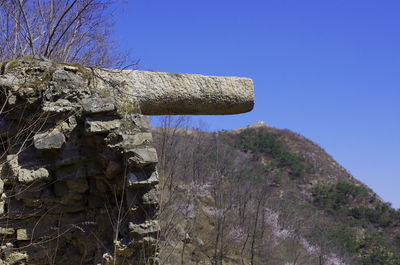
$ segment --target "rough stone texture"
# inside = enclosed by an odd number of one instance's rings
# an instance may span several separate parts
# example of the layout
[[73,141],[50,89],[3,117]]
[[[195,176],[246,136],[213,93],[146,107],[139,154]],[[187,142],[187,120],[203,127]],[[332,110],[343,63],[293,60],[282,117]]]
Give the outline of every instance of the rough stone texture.
[[232,77],[211,77],[126,70],[91,69],[77,65],[60,64],[44,59],[22,58],[1,64],[0,75],[0,184],[0,264],[110,264],[157,264],[159,226],[158,221],[158,175],[155,167],[158,160],[156,151],[152,146],[152,137],[149,131],[149,120],[141,114],[231,114],[249,111],[253,106],[253,88],[251,79]]
[[58,130],[56,129],[51,131],[40,133],[35,134],[34,139],[34,145],[36,149],[41,150],[52,150],[61,149],[61,148],[65,142],[65,135]]
[[83,99],[82,104],[83,102],[83,108],[86,113],[94,114],[97,113],[107,112],[111,112],[115,110],[115,104],[113,99],[111,98],[86,98],[88,99]]
[[[123,104],[128,100],[133,100],[139,102],[142,113],[149,115],[184,114],[195,114],[216,115],[244,113],[252,110],[254,103],[254,90],[252,80],[247,78],[235,77],[225,77],[207,76],[192,74],[178,74],[144,71],[126,70],[110,72],[110,71],[99,70],[98,74],[107,80],[111,80],[122,85],[118,86],[129,99],[123,98],[119,100],[119,104]],[[109,87],[109,84],[99,79],[97,85],[103,89]]]
[[[25,168],[19,164],[19,158],[17,154],[16,154],[6,156],[6,160],[4,162],[4,168],[7,172],[8,176],[17,179],[21,183],[28,184],[35,181],[45,180],[49,178],[49,173],[47,169],[42,167],[37,166],[33,167],[33,168],[29,166]],[[26,161],[25,160],[26,164],[30,164],[31,161]]]
[[[206,76],[193,74],[179,74],[132,70],[90,69],[80,66],[61,65],[48,61],[42,61],[36,60],[28,72],[21,72],[20,67],[28,67],[33,62],[21,59],[16,61],[3,63],[2,67],[3,71],[0,81],[0,86],[7,86],[17,90],[18,94],[23,94],[33,96],[38,93],[38,88],[45,88],[43,95],[45,99],[56,103],[59,99],[63,100],[52,106],[54,112],[60,112],[64,110],[73,110],[72,102],[85,98],[90,94],[89,88],[98,90],[98,94],[107,99],[86,99],[83,103],[83,107],[86,112],[97,113],[112,111],[114,100],[120,111],[129,112],[137,108],[145,115],[192,114],[203,114],[207,115],[232,114],[247,112],[253,108],[254,102],[254,90],[252,80],[247,78]],[[8,98],[10,104],[16,103],[16,96]],[[27,75],[29,79],[27,83],[26,79]],[[29,99],[34,100],[35,96]]]
[[87,77],[80,67],[59,65],[48,61],[21,59],[11,68],[6,68],[0,76],[1,100],[5,108],[1,115],[0,194],[0,264],[153,264],[157,264],[158,210],[157,190],[158,178],[156,170],[157,156],[152,144],[148,119],[133,108],[128,112],[115,102],[113,93],[106,97],[90,86]]

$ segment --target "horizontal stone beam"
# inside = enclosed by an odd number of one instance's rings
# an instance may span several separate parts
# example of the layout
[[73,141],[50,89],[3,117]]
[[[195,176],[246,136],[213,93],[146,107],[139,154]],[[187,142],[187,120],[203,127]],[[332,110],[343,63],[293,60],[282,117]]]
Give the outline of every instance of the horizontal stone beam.
[[252,110],[254,103],[254,91],[252,79],[237,77],[226,77],[206,76],[194,74],[178,74],[148,71],[106,69],[102,68],[90,68],[78,65],[56,63],[45,59],[24,58],[2,63],[0,70],[0,87],[7,87],[19,90],[19,94],[24,93],[35,94],[38,89],[43,90],[53,86],[62,89],[55,94],[50,91],[46,92],[48,97],[58,96],[56,94],[62,94],[87,93],[82,90],[88,89],[99,92],[105,97],[110,97],[114,98],[119,108],[129,110],[137,106],[144,115],[172,115],[176,114],[187,115],[218,115],[244,113]]
[[247,112],[252,110],[254,103],[254,91],[252,79],[237,77],[226,77],[206,76],[194,74],[177,74],[161,72],[143,71],[129,70],[113,71],[102,70],[98,72],[102,80],[112,80],[121,85],[118,90],[124,92],[129,99],[137,101],[143,114],[148,115],[216,115],[235,114]]

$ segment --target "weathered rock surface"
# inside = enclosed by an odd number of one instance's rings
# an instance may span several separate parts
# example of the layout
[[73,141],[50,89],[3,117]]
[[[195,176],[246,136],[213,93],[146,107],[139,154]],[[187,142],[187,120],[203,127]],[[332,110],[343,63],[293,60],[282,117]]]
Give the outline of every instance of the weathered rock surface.
[[57,63],[43,59],[22,58],[14,61],[2,63],[0,70],[0,141],[0,237],[0,264],[88,264],[144,264],[157,264],[159,227],[158,222],[158,177],[156,166],[158,160],[156,151],[152,146],[152,136],[149,130],[149,119],[142,114],[234,114],[251,110],[254,102],[253,85],[250,79],[234,77],[211,77],[187,74],[174,74],[127,70],[98,69]]
[[[0,76],[1,102],[5,107],[1,115],[1,140],[3,144],[0,155],[0,232],[1,239],[0,264],[134,264],[157,264],[158,206],[157,186],[158,176],[156,171],[157,155],[153,147],[148,119],[133,108],[123,108],[114,101],[114,94],[105,96],[91,86],[86,72],[79,67],[59,65],[48,61],[21,59],[6,68]],[[132,175],[139,176],[132,185]]]
[[35,134],[34,139],[34,145],[36,149],[41,150],[54,150],[61,149],[66,140],[64,134],[63,134],[57,129],[54,130],[42,133]]
[[[234,114],[246,112],[252,110],[254,103],[254,90],[252,80],[247,78],[235,77],[225,77],[207,76],[192,74],[178,74],[157,72],[129,70],[115,71],[114,72],[99,70],[98,75],[105,77],[107,81],[111,79],[116,83],[120,84],[119,89],[132,100],[139,102],[142,113],[149,115],[188,114],[207,114],[211,115]],[[98,84],[100,88],[104,88],[109,85],[99,80]],[[120,101],[119,104],[124,104],[124,101]]]
[[18,161],[18,155],[8,155],[4,163],[4,167],[5,171],[7,168],[7,173],[5,174],[9,177],[13,178],[18,181],[18,182],[27,184],[36,181],[45,180],[49,178],[49,173],[47,169],[42,167],[34,168],[33,169],[30,165],[29,168],[22,168]]
[[97,113],[107,112],[111,112],[115,110],[114,100],[111,98],[87,98],[82,101],[83,105],[83,108],[86,113],[94,114]]
[[[89,88],[96,90],[106,100],[98,99],[85,99],[82,106],[87,112],[96,113],[112,111],[115,103],[120,111],[127,112],[139,108],[142,114],[149,115],[190,114],[217,115],[243,113],[252,110],[254,103],[254,90],[252,80],[247,78],[207,76],[192,74],[179,74],[145,71],[130,70],[90,69],[84,67],[58,64],[48,61],[35,60],[34,62],[24,59],[20,59],[15,61],[3,63],[4,72],[0,79],[0,86],[6,86],[18,90],[17,94],[30,95],[29,100],[33,100],[38,93],[38,88],[46,89],[43,93],[44,98],[55,103],[59,99],[75,102],[88,97],[90,93]],[[53,107],[55,111],[67,110],[69,106],[63,107],[61,103]],[[8,98],[8,102],[15,104],[17,99],[15,96]],[[27,68],[32,69],[26,72]]]

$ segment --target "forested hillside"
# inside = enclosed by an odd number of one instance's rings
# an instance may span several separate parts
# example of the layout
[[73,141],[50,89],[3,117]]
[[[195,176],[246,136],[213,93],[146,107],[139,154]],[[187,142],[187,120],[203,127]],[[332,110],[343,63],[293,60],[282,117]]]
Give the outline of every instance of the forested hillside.
[[355,179],[323,150],[310,140],[288,130],[281,130],[269,127],[263,123],[232,131],[208,132],[188,128],[185,118],[175,118],[167,117],[162,127],[153,129],[155,143],[159,154],[159,170],[160,176],[162,233],[160,237],[161,264],[248,264],[287,265],[291,264],[324,265],[356,264],[365,265],[390,265],[400,264],[400,211],[392,208],[367,187]]

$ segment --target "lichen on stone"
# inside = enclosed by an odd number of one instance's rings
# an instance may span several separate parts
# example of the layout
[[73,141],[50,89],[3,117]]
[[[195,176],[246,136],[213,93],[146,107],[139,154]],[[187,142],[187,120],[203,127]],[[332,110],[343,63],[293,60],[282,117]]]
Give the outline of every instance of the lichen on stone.
[[[0,165],[0,223],[7,225],[0,228],[2,238],[0,264],[157,264],[157,227],[151,228],[154,233],[138,235],[129,232],[130,224],[144,224],[155,222],[158,216],[158,201],[148,204],[149,199],[143,195],[157,188],[155,150],[152,146],[148,118],[138,113],[138,107],[117,104],[114,92],[102,98],[89,81],[90,70],[84,66],[54,63],[50,61],[28,58],[23,58],[7,63],[14,67],[6,68],[0,79],[0,84],[5,90],[5,95],[12,95],[12,100],[8,99],[2,120],[6,125],[1,135],[12,148],[6,148],[1,155],[6,158]],[[128,180],[129,173],[141,171],[142,181],[149,181],[146,185],[129,185]],[[130,152],[136,148],[137,152]]]

